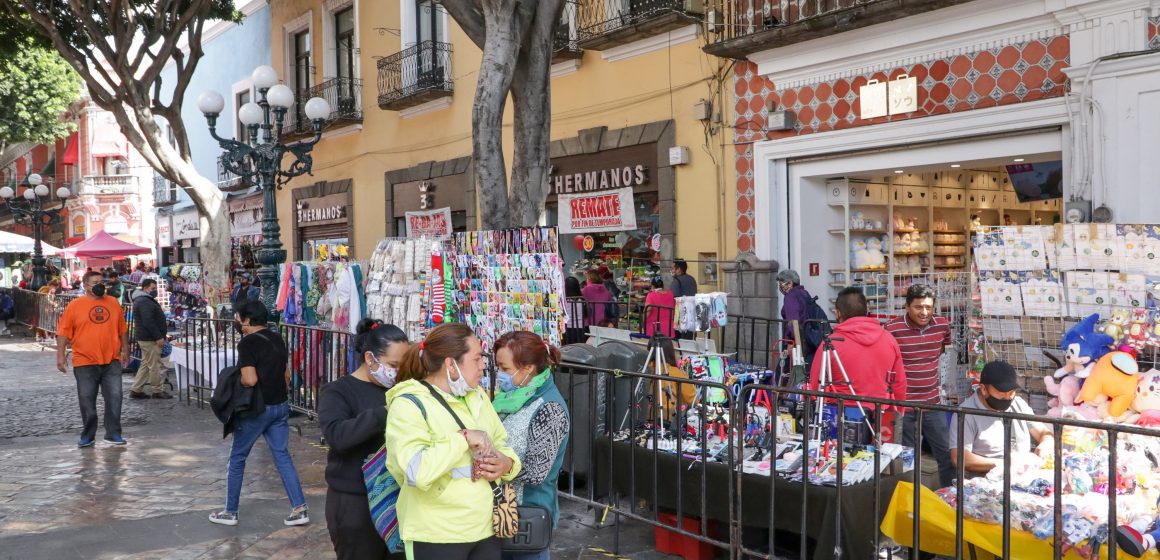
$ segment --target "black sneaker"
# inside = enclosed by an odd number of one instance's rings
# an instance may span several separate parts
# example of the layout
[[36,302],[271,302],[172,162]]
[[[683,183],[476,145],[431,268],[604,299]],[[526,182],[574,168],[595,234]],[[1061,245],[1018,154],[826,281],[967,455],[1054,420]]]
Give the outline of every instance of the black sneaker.
[[289,517],[285,518],[284,523],[287,526],[298,526],[308,524],[310,521],[307,508],[304,506],[293,511]]
[[229,526],[234,526],[238,525],[238,514],[225,511],[221,511],[209,515],[208,518],[212,523]]

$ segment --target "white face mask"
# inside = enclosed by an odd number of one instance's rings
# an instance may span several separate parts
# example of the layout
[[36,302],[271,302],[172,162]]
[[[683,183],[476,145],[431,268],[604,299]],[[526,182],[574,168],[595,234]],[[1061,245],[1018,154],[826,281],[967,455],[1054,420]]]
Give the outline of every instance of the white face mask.
[[458,375],[458,379],[452,380],[449,368],[446,372],[449,388],[452,395],[459,398],[466,396],[471,387],[463,375],[457,363],[453,361],[453,363]]
[[386,388],[390,388],[395,384],[397,376],[397,369],[383,365],[372,353],[371,358],[375,365],[368,369],[370,376],[379,384]]

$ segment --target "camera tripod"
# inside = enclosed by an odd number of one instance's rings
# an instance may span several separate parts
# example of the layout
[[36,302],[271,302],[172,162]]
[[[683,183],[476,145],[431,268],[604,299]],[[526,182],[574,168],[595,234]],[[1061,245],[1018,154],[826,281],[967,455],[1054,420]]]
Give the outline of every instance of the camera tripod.
[[[823,339],[820,369],[818,383],[818,390],[823,392],[839,383],[834,381],[834,369],[835,365],[849,391],[850,396],[857,397],[857,393],[850,380],[833,341],[842,341],[846,339],[833,337],[827,323],[823,328],[822,335]],[[817,409],[814,428],[814,435],[811,439],[821,441],[823,435],[824,413],[824,398]],[[869,429],[872,439],[877,440],[877,435],[861,402],[854,401],[862,415],[862,419]],[[822,322],[811,319],[807,322]],[[838,422],[844,421],[844,418],[838,418]]]

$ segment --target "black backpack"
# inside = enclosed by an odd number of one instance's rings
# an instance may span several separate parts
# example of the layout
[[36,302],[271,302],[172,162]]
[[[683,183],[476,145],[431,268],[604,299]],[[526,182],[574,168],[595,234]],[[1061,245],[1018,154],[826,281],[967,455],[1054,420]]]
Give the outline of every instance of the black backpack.
[[824,310],[817,302],[817,295],[806,299],[806,320],[800,327],[804,355],[812,357],[824,339],[824,334],[830,330],[830,326],[826,323],[810,322],[813,321],[829,321],[829,317]]

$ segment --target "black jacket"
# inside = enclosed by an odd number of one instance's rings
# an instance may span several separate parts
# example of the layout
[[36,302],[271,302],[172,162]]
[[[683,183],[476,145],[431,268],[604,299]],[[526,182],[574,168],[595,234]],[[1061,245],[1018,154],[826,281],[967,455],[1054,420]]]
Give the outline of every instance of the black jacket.
[[231,366],[221,370],[210,403],[215,416],[223,423],[223,439],[235,430],[238,419],[242,416],[252,417],[261,414],[265,408],[261,392],[255,387],[246,387],[241,384],[241,369],[235,366]]
[[167,323],[164,311],[159,303],[149,294],[141,290],[135,290],[132,297],[135,336],[135,340],[142,342],[155,342],[166,338],[167,330]]

